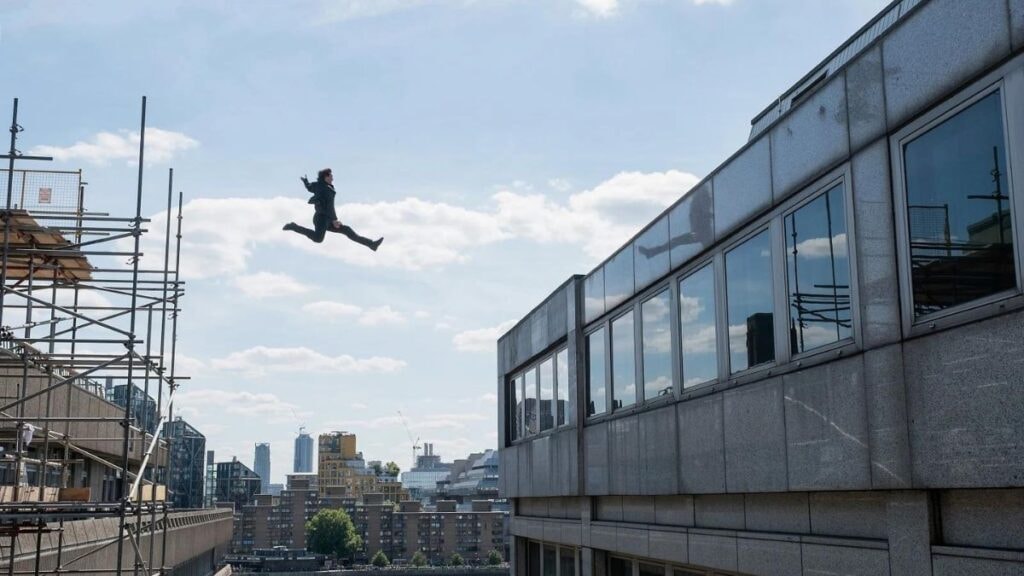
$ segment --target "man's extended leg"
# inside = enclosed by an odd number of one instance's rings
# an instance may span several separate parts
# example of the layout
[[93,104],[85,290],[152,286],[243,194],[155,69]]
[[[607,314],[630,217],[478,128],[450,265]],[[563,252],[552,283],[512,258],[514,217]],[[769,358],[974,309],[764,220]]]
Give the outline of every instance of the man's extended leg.
[[383,237],[375,241],[361,236],[350,227],[343,224],[340,227],[336,228],[332,226],[329,229],[330,231],[342,234],[344,235],[354,242],[364,245],[372,250],[376,251],[383,239]]
[[327,219],[318,214],[314,216],[314,223],[315,229],[311,229],[298,225],[293,222],[286,224],[283,229],[292,231],[301,234],[305,236],[314,242],[319,243],[323,242],[328,225]]

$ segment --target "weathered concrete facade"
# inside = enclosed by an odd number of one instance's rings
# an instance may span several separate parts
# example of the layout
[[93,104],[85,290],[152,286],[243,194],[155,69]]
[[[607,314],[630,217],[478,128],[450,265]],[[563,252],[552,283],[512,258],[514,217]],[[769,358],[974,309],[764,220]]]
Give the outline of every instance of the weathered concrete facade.
[[[1006,154],[993,168],[998,229],[1017,238],[1024,215],[1024,180],[1012,174],[1024,170],[1024,120],[1017,108],[1024,93],[1024,0],[904,0],[895,3],[755,121],[750,142],[589,275],[572,277],[498,341],[499,424],[502,494],[513,500],[514,569],[517,574],[644,576],[651,574],[846,574],[920,576],[1024,574],[1024,298],[1019,241],[1013,245],[1013,286],[996,291],[985,276],[973,288],[991,293],[947,307],[922,305],[921,277],[945,265],[921,262],[913,201],[908,198],[908,146],[989,96],[999,99]],[[795,342],[790,254],[791,216],[835,189],[845,205],[842,265],[849,282],[831,282],[832,323],[848,331],[825,346],[805,348]],[[756,315],[746,316],[746,326],[731,321],[730,257],[759,235],[771,244],[766,299],[776,320],[758,342]],[[684,355],[696,335],[685,327],[681,283],[704,269],[715,282],[709,313],[716,331],[701,351],[717,351],[712,378],[690,386]],[[645,384],[645,305],[663,295],[671,305],[669,388],[649,396],[642,390],[623,401],[615,381],[624,365],[638,388]],[[616,321],[628,316],[631,353],[616,357]],[[944,258],[952,259],[951,208],[946,204]],[[959,252],[976,264],[983,257],[974,252]],[[557,420],[563,402],[569,402],[564,421]],[[961,280],[946,269],[949,285]]]

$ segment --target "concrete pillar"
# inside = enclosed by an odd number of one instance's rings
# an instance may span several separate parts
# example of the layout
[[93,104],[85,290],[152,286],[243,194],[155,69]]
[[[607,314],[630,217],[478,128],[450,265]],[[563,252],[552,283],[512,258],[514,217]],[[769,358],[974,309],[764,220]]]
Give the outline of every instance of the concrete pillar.
[[931,552],[930,547],[935,538],[935,511],[930,493],[925,491],[897,491],[891,493],[887,506],[887,513],[889,540],[890,568],[890,576],[932,576]]

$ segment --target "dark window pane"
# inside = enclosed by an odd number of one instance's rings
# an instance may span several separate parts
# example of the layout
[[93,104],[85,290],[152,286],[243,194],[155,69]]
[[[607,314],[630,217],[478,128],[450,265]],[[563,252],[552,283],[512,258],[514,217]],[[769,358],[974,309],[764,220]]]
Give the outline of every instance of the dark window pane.
[[556,562],[557,560],[556,547],[549,545],[545,545],[543,552],[543,572],[544,576],[556,576],[557,572],[557,566]]
[[563,349],[562,351],[558,352],[556,360],[556,368],[557,376],[556,380],[557,400],[555,409],[557,420],[557,426],[561,426],[568,423],[570,419],[569,415],[569,411],[571,403],[569,396],[570,387],[568,367],[568,356],[567,349]]
[[575,576],[576,572],[575,549],[565,548],[564,547],[559,549],[560,572],[559,576]]
[[904,155],[914,312],[917,317],[1013,288],[1015,284],[1011,213],[1000,94],[997,90],[904,146]]
[[663,566],[651,564],[644,563],[640,563],[639,568],[639,576],[665,576],[665,569]]
[[843,189],[841,184],[832,189],[785,217],[790,346],[795,354],[852,337],[849,267]]
[[527,549],[527,576],[541,576],[541,547],[539,543],[535,542],[529,542]]
[[549,358],[540,365],[540,430],[551,430],[554,426],[553,402],[554,398],[554,372],[553,359]]
[[521,381],[518,378],[511,381],[509,387],[509,399],[508,403],[509,409],[509,419],[510,435],[513,441],[521,437],[521,418],[522,404],[520,398]]
[[726,253],[727,296],[731,369],[734,373],[762,363],[774,361],[773,310],[773,298],[770,237],[766,230]]
[[614,557],[611,557],[609,561],[609,576],[632,576],[632,562],[626,559]]
[[531,369],[525,373],[524,394],[524,435],[532,435],[538,432],[537,380],[536,369]]
[[716,314],[716,303],[713,265],[708,265],[680,281],[679,309],[680,313],[682,360],[682,379],[684,388],[694,386],[716,379],[718,372]]
[[668,289],[664,291],[642,304],[641,309],[642,322],[644,393],[645,400],[672,394],[672,359],[671,350],[670,295]]
[[606,400],[606,358],[604,336],[604,330],[600,329],[587,336],[587,362],[588,366],[587,379],[587,394],[588,398],[587,415],[603,414],[607,411]]
[[613,410],[619,409],[634,405],[636,401],[636,377],[634,324],[633,313],[630,312],[612,322],[612,380]]

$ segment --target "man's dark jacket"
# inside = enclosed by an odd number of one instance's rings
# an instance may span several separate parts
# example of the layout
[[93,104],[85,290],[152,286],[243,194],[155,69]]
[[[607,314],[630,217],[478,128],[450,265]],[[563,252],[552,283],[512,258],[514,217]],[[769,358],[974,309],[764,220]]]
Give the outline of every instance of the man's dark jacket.
[[336,192],[333,186],[324,181],[317,181],[306,184],[306,188],[313,196],[309,199],[308,203],[314,205],[316,213],[325,215],[332,221],[337,219],[334,203]]

